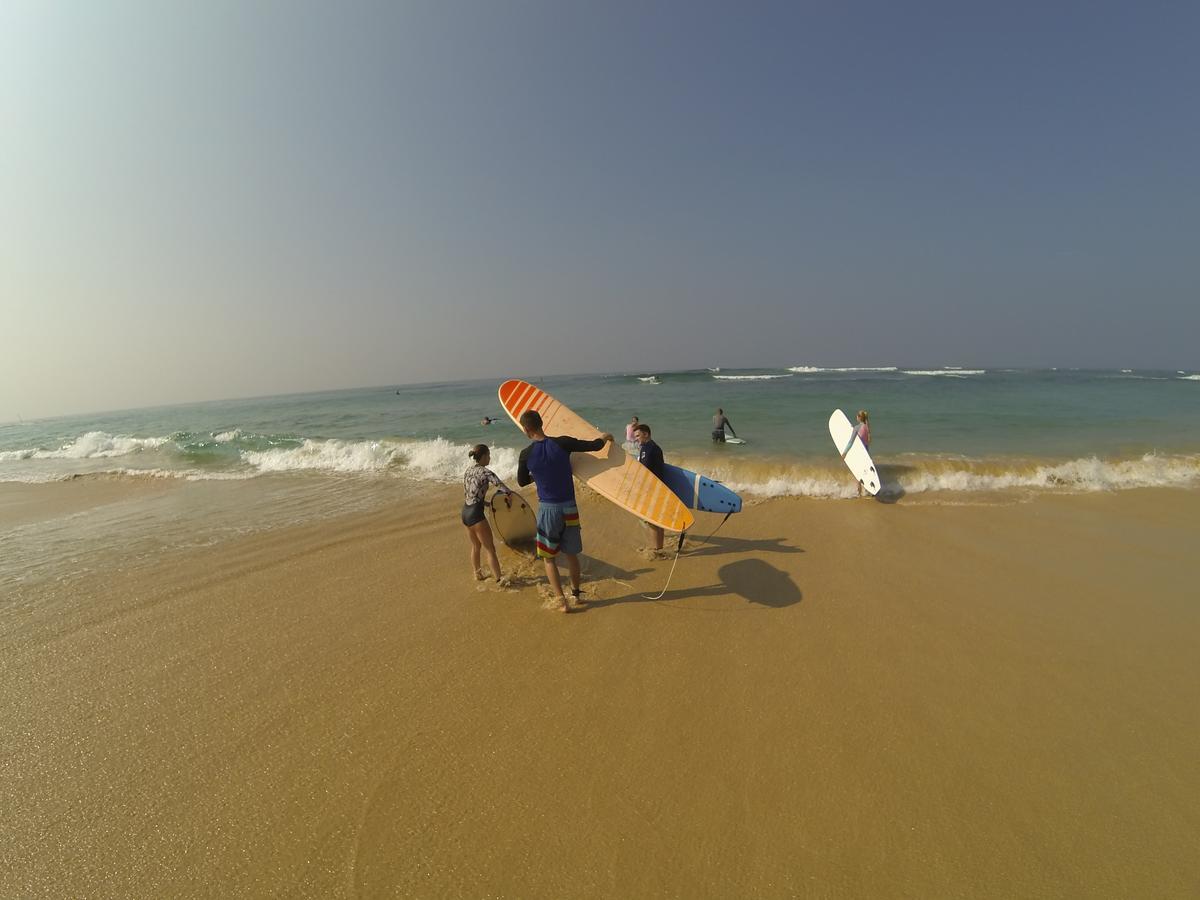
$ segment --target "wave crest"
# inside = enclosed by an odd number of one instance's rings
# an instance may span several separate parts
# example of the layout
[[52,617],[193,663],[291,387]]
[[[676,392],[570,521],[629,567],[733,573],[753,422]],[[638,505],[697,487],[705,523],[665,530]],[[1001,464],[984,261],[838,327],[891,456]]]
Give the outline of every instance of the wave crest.
[[[298,447],[241,452],[242,460],[262,473],[309,471],[345,474],[365,474],[390,472],[424,480],[452,483],[460,478],[471,463],[468,453],[472,445],[453,443],[440,437],[427,441],[406,441],[388,440],[355,442],[335,439],[323,440],[307,439]],[[510,448],[492,448],[492,469],[502,478],[515,477],[518,453]]]
[[65,444],[54,450],[34,448],[0,452],[0,461],[9,461],[33,459],[84,459],[111,458],[156,449],[170,442],[169,438],[164,437],[142,438],[112,435],[105,432],[95,431],[86,433],[75,440]]
[[903,374],[921,376],[938,376],[961,377],[986,374],[986,370],[964,369],[941,369],[939,370],[902,370]]
[[795,373],[804,374],[838,373],[859,372],[894,372],[898,371],[897,367],[892,366],[884,367],[826,367],[804,366],[788,367],[788,371]]
[[[1153,487],[1185,488],[1200,485],[1200,455],[1168,455],[1149,453],[1135,459],[1080,458],[1066,461],[1010,460],[981,460],[903,457],[900,464],[880,463],[879,467],[884,496],[937,493],[966,494],[1017,491],[1051,491],[1078,493]],[[700,471],[745,495],[761,497],[787,496],[821,498],[856,497],[857,487],[847,469],[826,461],[746,460],[712,466],[712,459],[669,460],[678,465]]]
[[770,374],[748,375],[723,375],[713,374],[712,378],[719,380],[750,381],[753,380],[770,380],[793,377],[789,372],[788,374]]

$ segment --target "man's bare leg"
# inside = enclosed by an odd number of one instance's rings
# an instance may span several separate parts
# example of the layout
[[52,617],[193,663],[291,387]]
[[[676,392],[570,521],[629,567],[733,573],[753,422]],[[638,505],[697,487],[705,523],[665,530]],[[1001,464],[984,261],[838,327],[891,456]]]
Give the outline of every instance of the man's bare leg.
[[549,558],[544,559],[547,577],[550,585],[553,596],[558,599],[561,604],[563,612],[569,612],[570,607],[564,595],[559,574],[555,560]]

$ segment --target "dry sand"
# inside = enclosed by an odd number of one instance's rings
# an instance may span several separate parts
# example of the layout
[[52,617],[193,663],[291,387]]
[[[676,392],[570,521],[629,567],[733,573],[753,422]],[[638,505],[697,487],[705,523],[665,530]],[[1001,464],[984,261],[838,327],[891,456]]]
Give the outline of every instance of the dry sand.
[[[778,500],[750,507],[681,559],[662,601],[643,599],[662,590],[672,563],[644,559],[639,525],[600,499],[581,498],[590,607],[569,617],[543,609],[534,565],[500,551],[520,587],[509,592],[474,583],[452,489],[408,507],[241,539],[166,560],[154,573],[116,574],[68,601],[0,605],[0,897],[93,897],[1194,897],[1200,894],[1200,609],[1191,569],[1200,531],[1200,492],[1166,491],[1051,497],[1014,505],[953,506]],[[719,521],[703,517],[698,537]]]

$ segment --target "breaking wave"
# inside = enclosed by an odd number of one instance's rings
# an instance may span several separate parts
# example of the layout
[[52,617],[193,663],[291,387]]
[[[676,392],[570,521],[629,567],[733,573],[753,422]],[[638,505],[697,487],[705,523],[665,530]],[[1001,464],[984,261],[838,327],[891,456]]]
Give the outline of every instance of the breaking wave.
[[986,374],[986,370],[967,369],[955,368],[946,368],[948,369],[930,370],[902,370],[903,374],[919,376],[939,376],[962,377]]
[[87,433],[72,441],[52,450],[33,448],[0,452],[0,461],[36,459],[89,459],[112,458],[159,448],[170,442],[170,438],[163,437],[141,438],[111,435],[105,432],[95,431]]
[[893,366],[885,367],[826,367],[804,366],[788,367],[788,371],[795,373],[804,374],[838,373],[861,372],[896,372],[898,368]]
[[766,374],[744,375],[725,375],[713,374],[712,378],[719,380],[741,381],[770,380],[793,377],[791,373],[785,374]]
[[[1149,453],[1137,458],[1121,459],[1080,458],[1066,461],[949,459],[937,457],[903,457],[900,463],[878,465],[884,496],[939,493],[970,494],[1018,491],[1080,493],[1154,487],[1200,487],[1200,455],[1173,455]],[[701,459],[668,461],[702,472],[747,496],[836,498],[857,496],[857,487],[846,468],[815,460],[788,461],[744,460],[712,466],[712,460]]]

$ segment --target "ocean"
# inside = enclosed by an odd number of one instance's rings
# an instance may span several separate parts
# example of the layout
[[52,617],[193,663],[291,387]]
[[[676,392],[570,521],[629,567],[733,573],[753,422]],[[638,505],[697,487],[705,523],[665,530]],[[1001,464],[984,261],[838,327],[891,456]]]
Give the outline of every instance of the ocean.
[[[835,452],[825,426],[833,408],[870,411],[873,455],[883,479],[883,499],[946,503],[1022,500],[1041,492],[1083,492],[1152,487],[1193,488],[1200,484],[1200,373],[1182,371],[794,366],[779,368],[518,377],[534,382],[620,441],[632,414],[650,426],[668,461],[722,480],[745,497],[798,496],[838,499],[856,497],[856,486]],[[39,484],[82,478],[126,483],[138,499],[58,516],[30,516],[0,528],[0,589],[48,573],[89,571],[63,562],[120,553],[127,561],[153,557],[165,546],[202,546],[230,535],[393,503],[432,485],[457,483],[468,464],[467,450],[480,441],[492,447],[492,469],[512,480],[524,438],[499,407],[496,380],[392,386],[169,406],[0,425],[0,482]],[[713,445],[711,416],[722,406],[743,445]]]

